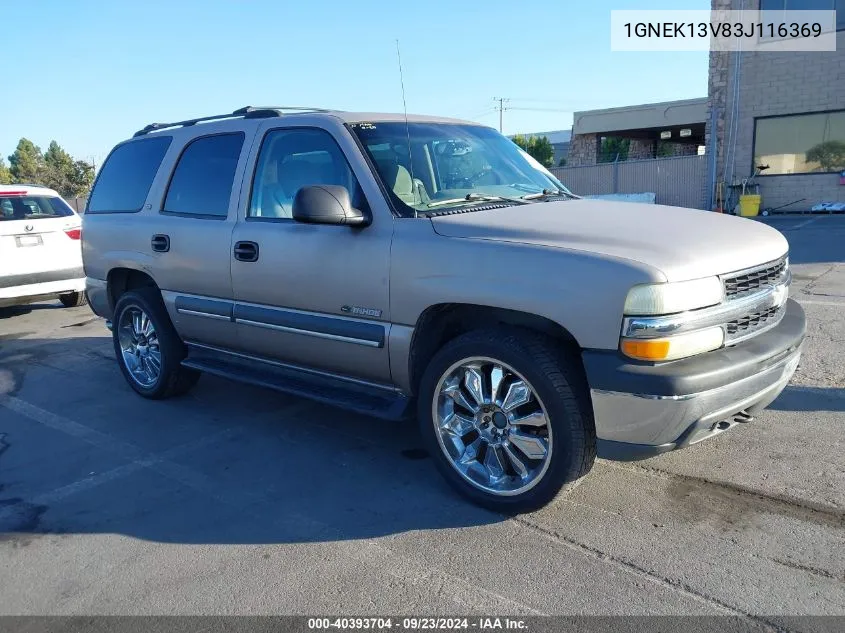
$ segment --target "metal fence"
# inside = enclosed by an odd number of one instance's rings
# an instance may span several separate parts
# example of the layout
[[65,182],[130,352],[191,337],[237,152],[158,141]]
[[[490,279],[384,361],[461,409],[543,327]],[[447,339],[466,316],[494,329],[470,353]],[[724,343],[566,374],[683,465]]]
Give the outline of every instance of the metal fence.
[[[631,160],[587,166],[551,168],[554,175],[576,194],[588,195],[654,193],[658,204],[705,209],[707,205],[707,155],[694,155],[643,160]],[[80,213],[84,212],[87,197],[66,200]]]
[[555,176],[576,194],[583,195],[654,193],[658,204],[704,209],[707,205],[707,155],[694,155],[643,160],[634,160],[575,167],[561,167],[551,169]]
[[85,209],[87,202],[87,197],[80,197],[76,198],[67,198],[66,200],[71,207],[75,209],[79,213],[83,213]]

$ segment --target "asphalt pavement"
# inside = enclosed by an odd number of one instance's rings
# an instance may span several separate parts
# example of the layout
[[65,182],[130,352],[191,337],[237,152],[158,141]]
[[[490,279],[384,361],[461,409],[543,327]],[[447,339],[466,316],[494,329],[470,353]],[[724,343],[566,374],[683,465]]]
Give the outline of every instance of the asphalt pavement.
[[845,614],[845,216],[797,216],[766,219],[790,239],[794,281],[791,295],[804,306],[810,326],[800,367],[789,388],[758,419],[691,448],[637,463],[597,462],[590,475],[543,510],[511,519],[470,506],[451,492],[421,449],[413,427],[367,418],[269,391],[205,375],[189,396],[158,402],[145,401],[129,389],[117,368],[109,332],[87,307],[66,309],[56,302],[0,311],[0,614],[725,614],[751,616],[762,624],[779,614]]

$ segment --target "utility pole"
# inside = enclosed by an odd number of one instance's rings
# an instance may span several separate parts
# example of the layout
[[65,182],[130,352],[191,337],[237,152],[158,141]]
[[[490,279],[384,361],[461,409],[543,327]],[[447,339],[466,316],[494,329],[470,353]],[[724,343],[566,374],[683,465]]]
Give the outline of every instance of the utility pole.
[[508,98],[493,98],[494,102],[498,102],[498,105],[494,109],[498,110],[499,114],[499,130],[501,134],[503,130],[503,112],[506,108],[504,104],[511,100]]

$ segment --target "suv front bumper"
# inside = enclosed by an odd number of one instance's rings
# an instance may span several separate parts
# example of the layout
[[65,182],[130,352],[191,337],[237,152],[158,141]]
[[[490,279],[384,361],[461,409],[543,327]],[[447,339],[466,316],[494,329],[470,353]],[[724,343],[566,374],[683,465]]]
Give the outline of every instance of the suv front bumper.
[[590,388],[600,457],[618,460],[641,459],[693,444],[718,434],[738,423],[751,421],[754,415],[772,402],[786,386],[798,365],[806,326],[804,311],[796,301],[789,300],[782,320],[775,328],[737,345],[686,359],[658,364],[633,361],[616,352],[587,350],[582,354]]

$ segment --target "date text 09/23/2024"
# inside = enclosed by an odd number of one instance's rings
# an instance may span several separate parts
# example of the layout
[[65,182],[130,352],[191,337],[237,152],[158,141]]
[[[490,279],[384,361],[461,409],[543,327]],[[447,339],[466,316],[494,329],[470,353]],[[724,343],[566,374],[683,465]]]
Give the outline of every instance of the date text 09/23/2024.
[[524,630],[528,627],[524,620],[512,618],[490,617],[477,617],[473,618],[459,617],[454,618],[442,617],[399,617],[395,618],[373,617],[339,617],[335,618],[323,617],[319,618],[308,618],[307,627],[312,630],[327,630],[336,629],[385,631],[394,629],[407,631],[434,630]]

